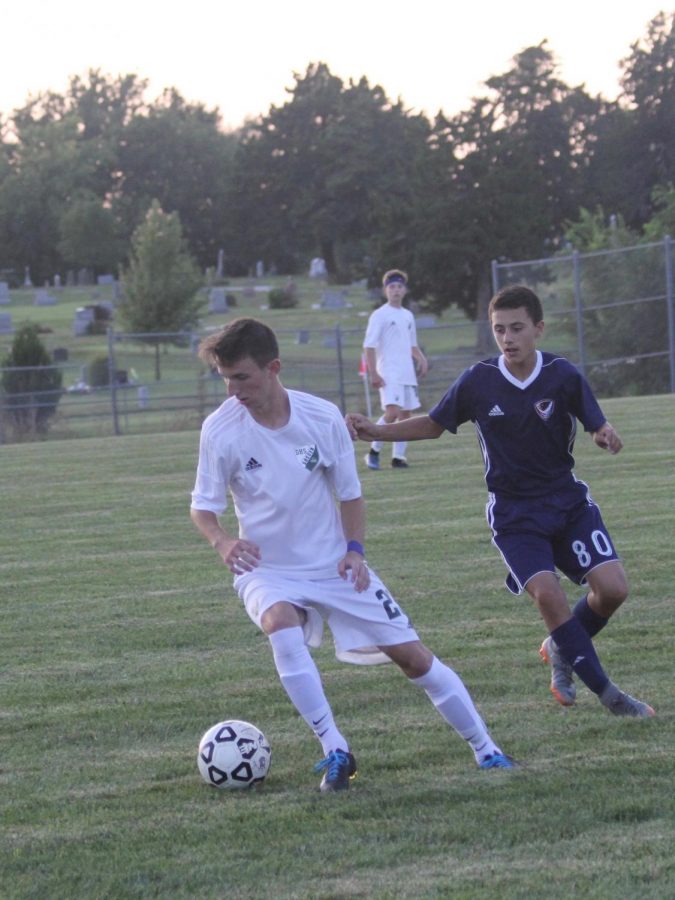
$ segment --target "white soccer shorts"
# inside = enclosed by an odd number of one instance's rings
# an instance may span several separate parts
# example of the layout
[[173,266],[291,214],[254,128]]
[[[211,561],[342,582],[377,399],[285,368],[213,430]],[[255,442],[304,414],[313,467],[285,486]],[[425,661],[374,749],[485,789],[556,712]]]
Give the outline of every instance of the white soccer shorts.
[[420,640],[407,615],[394,599],[378,576],[371,569],[369,589],[358,594],[350,580],[344,580],[338,577],[316,580],[301,580],[289,578],[262,568],[237,576],[234,580],[234,585],[250,618],[260,629],[262,614],[276,602],[287,601],[307,612],[307,620],[303,629],[306,644],[310,647],[321,646],[324,623],[328,625],[333,635],[337,658],[344,662],[367,665],[389,662],[389,657],[376,648]]

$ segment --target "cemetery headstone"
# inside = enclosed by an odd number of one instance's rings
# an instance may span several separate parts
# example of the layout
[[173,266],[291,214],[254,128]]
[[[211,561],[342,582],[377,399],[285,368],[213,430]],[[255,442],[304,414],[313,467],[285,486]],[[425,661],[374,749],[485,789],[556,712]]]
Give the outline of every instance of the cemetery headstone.
[[79,336],[87,335],[95,318],[95,310],[91,307],[78,307],[75,312],[73,320],[73,336]]
[[312,259],[310,263],[309,277],[314,279],[325,278],[327,274],[326,264],[323,258],[318,257]]
[[228,309],[228,305],[225,288],[219,287],[211,289],[209,293],[209,313],[225,313]]
[[8,282],[0,282],[0,304],[7,304],[11,302],[11,298],[9,290],[9,286]]
[[12,319],[11,314],[7,313],[0,313],[0,334],[12,334],[14,330],[12,324]]
[[321,298],[321,308],[326,309],[335,309],[344,308],[346,304],[345,296],[344,292],[328,291],[323,291]]
[[46,289],[41,289],[36,292],[34,299],[34,305],[39,306],[48,306],[55,305],[57,301],[55,296]]

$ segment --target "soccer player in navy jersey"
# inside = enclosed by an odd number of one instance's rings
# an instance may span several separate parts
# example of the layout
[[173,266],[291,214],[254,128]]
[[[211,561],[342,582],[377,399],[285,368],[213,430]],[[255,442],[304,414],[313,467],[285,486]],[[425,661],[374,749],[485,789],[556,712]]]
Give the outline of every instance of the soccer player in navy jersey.
[[[598,658],[592,640],[628,596],[627,578],[596,504],[592,500],[587,485],[574,476],[572,452],[578,420],[600,448],[616,455],[622,448],[622,440],[605,417],[587,381],[574,366],[562,356],[537,350],[536,343],[544,329],[542,306],[535,292],[523,285],[505,287],[494,296],[489,307],[490,325],[501,355],[478,363],[464,372],[429,413],[391,424],[374,424],[358,413],[346,416],[352,436],[367,440],[404,441],[437,438],[446,430],[455,433],[462,423],[473,421],[484,458],[488,498],[486,513],[493,541],[509,570],[505,585],[516,595],[526,590],[538,608],[549,633],[539,649],[542,659],[551,666],[551,692],[562,706],[572,706],[576,700],[575,674],[615,716],[653,717],[654,709],[620,690],[607,676]],[[571,610],[555,569],[587,590]]]

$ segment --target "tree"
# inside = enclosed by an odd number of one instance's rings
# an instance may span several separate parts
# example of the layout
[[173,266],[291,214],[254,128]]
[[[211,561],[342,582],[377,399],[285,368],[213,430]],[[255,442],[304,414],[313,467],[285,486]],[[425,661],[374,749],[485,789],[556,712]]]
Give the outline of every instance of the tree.
[[196,294],[202,282],[199,271],[186,247],[178,213],[166,214],[155,199],[148,211],[145,220],[134,233],[129,267],[122,272],[123,299],[119,306],[120,316],[129,332],[140,335],[140,339],[156,347],[155,379],[160,380],[159,349],[161,344],[179,343],[185,337],[180,334],[196,326],[204,300]]
[[3,360],[2,387],[4,395],[4,416],[17,438],[46,434],[51,419],[55,415],[62,392],[62,373],[53,363],[52,359],[40,339],[38,325],[27,324],[20,327],[15,334],[10,352]]
[[435,121],[432,139],[433,163],[425,174],[425,188],[420,191],[415,233],[422,235],[418,271],[424,271],[434,307],[439,310],[455,303],[471,317],[483,322],[490,293],[490,263],[493,258],[531,258],[553,248],[562,233],[564,222],[575,214],[579,204],[579,170],[584,150],[584,121],[598,109],[581,88],[572,89],[556,78],[556,61],[544,43],[518,53],[510,70],[487,81],[488,95],[474,100],[470,109],[449,120],[441,115]]
[[202,104],[187,104],[178,92],[172,89],[164,92],[158,101],[133,118],[125,129],[118,160],[118,173],[112,207],[126,236],[130,237],[153,199],[157,199],[164,211],[178,213],[186,240],[192,254],[203,268],[216,263],[218,252],[230,227],[228,195],[231,189],[232,169],[236,142],[233,135],[223,133],[219,128],[218,110],[207,110]]
[[630,54],[622,61],[622,92],[616,103],[603,103],[590,131],[584,189],[585,199],[613,214],[621,215],[632,229],[639,231],[653,216],[653,188],[675,181],[675,14],[660,13],[649,23],[646,36],[632,45]]
[[271,107],[268,115],[244,127],[237,162],[237,217],[246,243],[238,251],[241,256],[248,254],[249,265],[262,256],[288,271],[295,271],[313,256],[323,256],[331,277],[361,277],[364,273],[364,257],[379,257],[383,249],[393,244],[392,234],[403,230],[414,189],[413,176],[420,155],[424,153],[430,125],[424,117],[407,114],[401,103],[392,104],[379,86],[371,87],[365,77],[346,86],[324,63],[312,63],[303,75],[296,74],[290,100],[281,107]]
[[0,167],[0,268],[13,268],[22,272],[29,265],[34,280],[41,282],[61,271],[64,261],[58,250],[63,217],[81,196],[96,197],[101,207],[107,208],[119,167],[118,158],[124,130],[140,105],[145,84],[131,74],[113,80],[92,69],[85,80],[73,76],[66,94],[48,92],[31,99],[24,107],[14,112],[7,127],[8,138],[3,147],[3,163]]
[[88,268],[102,272],[115,272],[124,255],[121,242],[117,236],[114,216],[110,208],[103,205],[97,197],[90,193],[83,193],[68,207],[60,218],[59,227],[60,239],[58,243],[58,249],[65,263],[74,268]]

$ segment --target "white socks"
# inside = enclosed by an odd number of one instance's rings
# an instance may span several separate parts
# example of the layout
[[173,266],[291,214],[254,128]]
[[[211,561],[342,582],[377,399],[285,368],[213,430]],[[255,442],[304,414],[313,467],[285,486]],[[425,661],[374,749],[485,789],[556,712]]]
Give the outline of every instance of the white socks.
[[282,684],[294,706],[321,743],[324,754],[337,749],[349,750],[349,745],[335,724],[332,712],[324,693],[319,672],[304,641],[303,630],[300,626],[283,629],[268,635],[273,652],[275,664]]
[[[405,455],[407,447],[407,442],[394,442],[392,449],[392,458],[405,459]],[[384,442],[380,441],[373,441],[370,446],[373,451],[377,452],[381,452]],[[385,419],[383,414],[376,422],[377,425],[385,424]]]
[[[335,724],[331,709],[324,693],[319,672],[304,641],[302,628],[298,626],[280,630],[268,636],[273,651],[275,664],[282,684],[294,706],[321,743],[324,754],[337,749],[349,750],[348,743]],[[423,677],[409,680],[425,691],[439,713],[473,749],[476,760],[479,764],[488,756],[502,752],[493,741],[460,677],[450,668],[435,657],[429,671]]]
[[430,670],[422,678],[410,679],[413,683],[424,689],[438,712],[471,746],[478,763],[493,754],[501,754],[501,750],[495,745],[474,705],[472,700],[460,677],[451,669],[435,657]]
[[[372,450],[379,453],[382,449],[384,442],[380,441],[372,441],[370,447]],[[378,425],[385,424],[385,420],[383,415],[382,414],[376,423]]]

